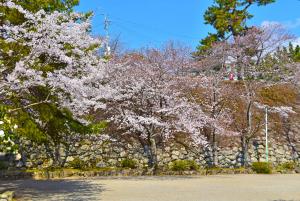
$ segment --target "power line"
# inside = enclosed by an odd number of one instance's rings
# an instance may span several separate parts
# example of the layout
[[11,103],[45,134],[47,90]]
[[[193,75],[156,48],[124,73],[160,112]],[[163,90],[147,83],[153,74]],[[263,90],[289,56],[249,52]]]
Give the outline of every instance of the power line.
[[[179,33],[174,34],[174,33],[164,29],[160,27],[156,27],[149,25],[138,23],[128,20],[113,16],[113,17],[110,18],[111,21],[109,22],[117,23],[122,26],[124,27],[124,23],[134,25],[135,28],[139,27],[140,30],[147,32],[151,31],[152,32],[158,34],[163,34],[167,36],[172,36],[181,39],[195,40],[199,40],[199,38],[191,36],[184,34],[177,34]],[[99,14],[95,14],[95,16],[100,15],[104,15],[102,14],[97,11],[95,12]],[[100,27],[98,26],[94,26],[94,28]],[[152,36],[151,39],[153,39]]]
[[115,18],[114,21],[118,21],[122,23],[128,23],[133,25],[138,26],[142,28],[142,27],[147,29],[148,30],[146,31],[151,30],[158,33],[165,33],[169,35],[167,36],[172,35],[179,38],[194,39],[198,39],[196,40],[200,39],[198,38],[183,34],[177,34],[179,33],[173,34],[175,33],[168,31],[170,30],[166,30],[160,27],[155,27],[150,25],[142,24],[131,21],[118,18],[113,17]]
[[[152,37],[154,36],[149,35],[147,31],[138,30],[131,26],[130,27],[126,25],[125,25],[122,23],[120,23],[116,21],[110,21],[113,23],[110,25],[118,27],[121,31],[124,30],[125,30],[131,34],[135,35],[135,36],[144,38],[150,40],[152,41],[150,42],[161,43],[165,42],[165,40],[157,40],[157,38]],[[100,25],[96,25],[92,27],[97,28],[103,25],[98,24]]]

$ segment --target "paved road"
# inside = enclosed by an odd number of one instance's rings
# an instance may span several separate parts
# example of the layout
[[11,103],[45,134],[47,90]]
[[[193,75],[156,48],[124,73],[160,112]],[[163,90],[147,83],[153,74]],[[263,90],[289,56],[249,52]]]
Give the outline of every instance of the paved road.
[[0,191],[6,188],[15,189],[19,195],[23,196],[21,200],[46,201],[95,201],[99,200],[108,201],[300,201],[300,175],[222,175],[224,176],[178,177],[140,177],[118,178],[110,178],[80,179],[59,180],[51,181],[33,181],[29,180],[19,181],[0,181]]

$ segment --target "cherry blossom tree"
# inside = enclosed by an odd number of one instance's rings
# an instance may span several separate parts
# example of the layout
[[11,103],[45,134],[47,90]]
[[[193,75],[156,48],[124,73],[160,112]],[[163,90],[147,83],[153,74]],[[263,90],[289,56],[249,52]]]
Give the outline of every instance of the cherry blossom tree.
[[213,167],[218,165],[218,149],[219,143],[222,137],[227,136],[236,136],[239,134],[231,130],[230,126],[232,122],[231,108],[228,105],[231,100],[233,95],[230,85],[224,80],[228,75],[226,63],[230,55],[230,47],[228,43],[224,42],[213,43],[211,48],[206,51],[206,54],[202,54],[201,58],[199,57],[199,62],[196,66],[196,69],[201,73],[191,81],[195,83],[199,82],[198,87],[199,91],[194,92],[192,96],[197,97],[199,103],[204,109],[206,113],[220,125],[223,125],[219,128],[214,125],[210,125],[206,126],[205,133],[208,138],[210,147],[212,162]]
[[[94,38],[90,35],[91,24],[89,15],[80,14],[72,12],[48,12],[41,10],[34,13],[27,10],[10,0],[6,0],[1,2],[0,6],[17,12],[24,17],[25,21],[18,25],[8,22],[0,24],[2,42],[11,45],[17,44],[24,49],[23,54],[16,60],[11,60],[11,65],[7,65],[1,62],[1,92],[1,103],[9,108],[5,112],[11,116],[20,117],[22,116],[28,119],[21,121],[22,127],[27,127],[34,128],[35,132],[45,137],[51,146],[55,149],[52,155],[56,155],[62,142],[65,146],[68,138],[68,143],[73,143],[78,133],[82,133],[82,128],[88,129],[84,124],[88,123],[85,119],[85,114],[87,114],[92,110],[105,107],[103,100],[110,96],[112,92],[109,88],[105,86],[106,80],[106,65],[97,55],[98,49],[101,45],[101,40]],[[17,54],[12,48],[9,52],[4,53],[11,55]],[[72,118],[75,116],[76,120]]]
[[[267,65],[263,65],[266,58],[270,55],[274,55],[277,49],[282,47],[290,41],[294,39],[294,36],[288,33],[284,27],[280,24],[266,24],[261,27],[253,27],[244,32],[244,34],[237,36],[230,42],[232,46],[232,53],[231,57],[235,64],[235,67],[241,75],[240,74],[241,78],[245,77],[247,78],[255,76],[256,77],[263,75],[266,80],[271,73],[279,73],[281,69],[277,66],[275,62],[271,63]],[[277,60],[283,60],[283,58],[277,58]],[[282,65],[281,68],[285,68]]]
[[257,101],[257,93],[260,88],[272,85],[273,84],[272,80],[267,79],[267,76],[277,71],[277,69],[274,63],[270,63],[267,68],[262,70],[261,67],[265,57],[270,54],[293,38],[279,25],[270,25],[259,28],[252,28],[244,33],[246,34],[235,37],[231,45],[231,61],[241,74],[242,82],[242,91],[239,92],[240,97],[244,99],[245,103],[245,115],[246,123],[244,128],[240,130],[241,136],[241,141],[243,160],[243,165],[247,166],[249,162],[248,155],[248,149],[250,141],[258,132],[262,125],[262,121],[256,121],[260,118],[255,118],[253,114],[259,104]]
[[118,129],[122,131],[122,137],[128,136],[140,142],[148,154],[149,164],[150,167],[156,168],[158,162],[156,150],[158,145],[169,140],[174,138],[176,134],[180,133],[186,135],[190,140],[194,146],[206,146],[207,142],[201,131],[203,127],[209,123],[212,123],[212,119],[204,113],[201,106],[185,96],[182,85],[184,79],[178,75],[178,68],[182,68],[180,63],[172,62],[173,60],[163,52],[153,49],[147,49],[144,54],[132,54],[123,60],[123,65],[117,65],[111,70],[110,77],[110,84],[112,88],[116,89],[117,93],[108,105],[107,109],[111,116],[111,121]]
[[[6,6],[16,9],[28,19],[24,23],[18,26],[2,24],[1,29],[5,30],[3,36],[7,42],[15,42],[22,43],[22,45],[30,48],[29,53],[16,63],[15,68],[6,77],[10,89],[18,92],[26,90],[33,86],[47,86],[50,90],[49,94],[54,94],[58,96],[62,107],[67,107],[76,112],[80,113],[77,115],[82,115],[82,111],[86,111],[91,107],[95,106],[95,102],[108,95],[109,91],[100,84],[105,80],[104,70],[104,64],[100,60],[96,53],[102,42],[90,36],[89,31],[91,26],[90,19],[84,19],[85,16],[75,13],[70,13],[59,12],[47,13],[42,10],[36,13],[31,13],[10,1],[7,1]],[[100,103],[96,105],[100,107]]]
[[[226,116],[219,111],[227,112],[227,119],[233,120],[229,123],[236,132],[240,134],[242,151],[243,165],[247,166],[249,161],[248,156],[248,149],[250,141],[254,138],[263,125],[263,116],[262,103],[260,102],[258,92],[265,87],[271,87],[274,83],[274,76],[288,67],[283,65],[279,67],[277,61],[283,59],[277,58],[266,65],[266,61],[270,55],[274,58],[274,52],[294,37],[288,34],[280,24],[266,25],[260,28],[253,27],[234,37],[226,41],[213,43],[210,49],[206,50],[204,54],[198,56],[203,70],[208,76],[205,78],[210,81],[206,88],[212,95],[210,105],[212,105],[212,116],[217,117],[214,113]],[[228,76],[227,65],[231,66],[230,73],[236,73],[240,81],[226,82],[223,80]],[[278,107],[273,110],[284,115],[291,112],[289,107]],[[229,96],[227,107],[217,107],[222,103],[227,102],[226,99]],[[214,132],[212,134],[214,140]]]

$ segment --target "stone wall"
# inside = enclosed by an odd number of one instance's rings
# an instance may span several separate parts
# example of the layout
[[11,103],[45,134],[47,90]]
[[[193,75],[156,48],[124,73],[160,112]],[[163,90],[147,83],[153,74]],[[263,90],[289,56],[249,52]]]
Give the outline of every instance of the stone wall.
[[[66,159],[66,163],[65,166],[67,166],[75,160],[85,162],[83,163],[90,167],[118,167],[123,159],[131,159],[135,160],[139,168],[147,167],[148,163],[147,152],[137,144],[135,145],[128,144],[122,147],[118,146],[113,143],[105,143],[89,142],[87,141],[83,144],[76,144],[74,148]],[[157,149],[159,166],[166,167],[170,165],[173,160],[195,160],[200,166],[205,167],[209,166],[211,163],[210,151],[188,149],[181,145],[174,143],[172,145]],[[29,146],[23,154],[16,157],[14,163],[18,167],[26,166],[27,168],[40,167],[50,167],[53,161],[47,155],[42,146]],[[275,143],[273,139],[269,144],[269,160],[275,165],[295,160],[293,159],[299,160],[298,156],[293,155],[291,148],[287,145],[284,145],[280,143]],[[232,168],[241,166],[241,148],[237,147],[230,148],[219,148],[218,153],[218,162],[220,167],[225,167]],[[255,142],[251,146],[249,150],[250,162],[265,161],[265,152],[264,139],[255,140]]]
[[[115,141],[96,141],[84,140],[74,144],[67,157],[63,146],[60,150],[60,156],[66,158],[65,166],[69,166],[74,160],[79,161],[89,167],[118,167],[123,159],[130,159],[135,160],[139,168],[143,168],[148,166],[147,150],[137,143],[128,144],[124,143],[119,143]],[[168,167],[174,160],[195,160],[201,167],[206,167],[212,164],[211,153],[204,149],[200,149],[190,148],[179,143],[173,142],[168,145],[162,147],[158,147],[157,152],[158,156],[159,166],[164,167]],[[53,161],[47,154],[45,147],[40,145],[35,145],[28,141],[23,141],[21,148],[22,152],[10,159],[10,165],[18,167],[25,167],[29,168],[38,167],[48,167],[52,165]],[[292,161],[299,161],[300,149],[300,141],[296,138],[293,137],[294,140],[288,141],[284,139],[278,140],[275,133],[270,132],[269,147],[269,161],[276,165]],[[229,168],[240,167],[242,159],[241,150],[238,137],[230,140],[233,142],[230,146],[223,146],[218,149],[218,166]],[[265,141],[264,137],[259,137],[260,138],[253,139],[249,148],[249,158],[250,162],[265,161]],[[296,136],[299,136],[299,127],[297,127],[289,131],[291,136],[298,132]],[[261,135],[263,136],[263,131]]]

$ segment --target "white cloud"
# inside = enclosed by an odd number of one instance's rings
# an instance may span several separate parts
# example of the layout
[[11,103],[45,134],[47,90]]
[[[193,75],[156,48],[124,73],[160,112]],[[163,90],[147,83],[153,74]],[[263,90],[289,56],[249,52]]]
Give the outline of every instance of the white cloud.
[[299,28],[300,26],[300,18],[299,18],[294,21],[288,21],[283,23],[288,29],[292,29]]
[[282,22],[274,21],[269,21],[267,20],[262,22],[261,25],[262,26],[272,25],[276,25],[280,24],[284,26],[287,29],[295,29],[300,27],[300,18],[296,18],[298,19],[287,21]]
[[299,37],[294,41],[292,42],[294,46],[299,45],[300,47],[300,37]]
[[[262,28],[264,26],[280,25],[284,25],[282,26],[286,29],[292,29],[297,28],[299,27],[300,29],[300,19],[299,17],[296,21],[292,22],[293,21],[289,21],[282,23],[281,23],[277,21],[263,21],[261,24]],[[300,47],[300,37],[296,36],[297,38],[293,40],[290,41],[294,46],[299,45]],[[288,46],[289,42],[288,42],[283,46]]]
[[280,22],[276,21],[263,21],[261,24],[262,27],[276,25],[282,24]]

